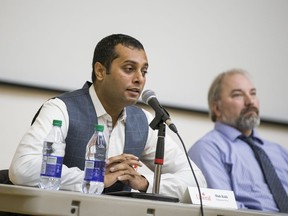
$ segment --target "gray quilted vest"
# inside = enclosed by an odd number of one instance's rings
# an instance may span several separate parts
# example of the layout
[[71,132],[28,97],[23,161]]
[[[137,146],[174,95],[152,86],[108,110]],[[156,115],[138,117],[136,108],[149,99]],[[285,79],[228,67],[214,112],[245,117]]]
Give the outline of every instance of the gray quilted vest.
[[[65,151],[64,164],[69,167],[78,167],[82,170],[84,170],[86,145],[94,132],[94,125],[98,123],[97,114],[89,94],[89,87],[92,83],[86,82],[82,89],[65,93],[59,96],[58,96],[66,105],[69,117],[69,127],[66,139],[66,147]],[[127,153],[132,154],[140,158],[141,154],[143,151],[147,140],[148,132],[148,121],[145,114],[141,109],[134,106],[127,106],[126,111],[127,115],[125,129],[125,140],[123,153]],[[125,190],[131,190],[119,181],[112,186],[104,190],[104,193]]]

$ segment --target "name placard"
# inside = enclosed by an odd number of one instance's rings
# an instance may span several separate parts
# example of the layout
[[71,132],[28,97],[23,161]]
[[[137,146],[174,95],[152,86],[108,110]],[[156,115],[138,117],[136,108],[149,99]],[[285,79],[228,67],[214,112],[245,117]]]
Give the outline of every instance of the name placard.
[[[237,209],[237,205],[233,191],[214,189],[204,188],[200,188],[201,196],[202,200],[202,204],[206,206],[223,208],[236,209]],[[200,204],[200,196],[197,187],[188,187],[188,191],[190,199],[192,204]]]

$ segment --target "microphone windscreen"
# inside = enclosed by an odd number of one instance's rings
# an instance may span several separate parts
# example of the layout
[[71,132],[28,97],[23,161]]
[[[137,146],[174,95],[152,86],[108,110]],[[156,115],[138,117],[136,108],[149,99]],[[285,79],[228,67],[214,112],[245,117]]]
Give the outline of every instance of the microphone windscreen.
[[148,104],[148,102],[152,97],[156,97],[156,95],[154,91],[150,90],[145,90],[142,94],[142,101],[147,104]]

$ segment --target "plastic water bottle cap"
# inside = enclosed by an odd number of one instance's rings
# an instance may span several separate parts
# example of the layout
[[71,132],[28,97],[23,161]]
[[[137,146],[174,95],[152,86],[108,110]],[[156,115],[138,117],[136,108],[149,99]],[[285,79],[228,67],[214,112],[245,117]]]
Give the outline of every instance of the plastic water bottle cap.
[[62,125],[62,121],[60,120],[53,120],[53,126],[57,126],[61,127]]
[[104,125],[101,125],[99,124],[95,126],[96,131],[101,131],[101,133],[104,129]]

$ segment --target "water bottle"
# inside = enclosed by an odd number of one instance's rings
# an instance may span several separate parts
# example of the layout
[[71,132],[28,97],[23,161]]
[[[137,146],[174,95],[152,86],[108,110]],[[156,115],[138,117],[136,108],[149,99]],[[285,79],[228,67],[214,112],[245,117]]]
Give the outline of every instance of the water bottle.
[[107,155],[107,144],[105,140],[103,132],[105,126],[101,125],[95,125],[95,131],[88,143],[86,147],[85,162],[84,177],[82,185],[82,192],[86,194],[98,194],[98,195],[102,193],[104,189],[104,180],[106,163]]
[[64,137],[61,128],[62,124],[62,120],[53,120],[53,126],[44,142],[42,154],[43,154],[39,186],[40,188],[50,190],[57,190],[60,188],[61,180],[62,168],[63,160],[65,153],[65,149],[66,145]]

